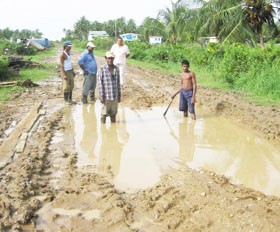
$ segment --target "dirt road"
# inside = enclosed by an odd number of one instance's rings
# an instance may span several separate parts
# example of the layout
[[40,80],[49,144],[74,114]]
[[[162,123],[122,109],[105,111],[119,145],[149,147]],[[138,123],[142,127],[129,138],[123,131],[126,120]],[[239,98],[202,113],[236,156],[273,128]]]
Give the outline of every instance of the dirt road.
[[[160,181],[151,188],[134,193],[128,193],[117,190],[112,182],[112,174],[109,168],[104,175],[96,172],[94,165],[82,170],[77,167],[77,152],[74,145],[74,137],[69,119],[65,116],[71,106],[63,104],[60,78],[52,78],[40,83],[39,87],[31,88],[23,94],[16,95],[1,108],[0,173],[0,231],[118,231],[160,232],[169,231],[280,231],[280,199],[240,186],[232,185],[227,178],[207,171],[195,171],[185,166],[162,177]],[[280,114],[279,107],[265,107],[246,102],[234,94],[198,87],[197,103],[206,110],[232,118],[238,123],[275,143],[280,143]],[[161,104],[168,105],[171,95],[178,87],[178,80],[157,71],[129,66],[127,78],[127,86],[123,92],[122,103],[133,109],[146,108]],[[75,85],[74,99],[80,104],[82,77],[77,75]],[[63,135],[63,140],[56,144],[51,141],[58,134]],[[73,63],[77,64],[78,53],[73,52]],[[58,56],[48,61],[58,63]],[[97,62],[104,63],[102,56]]]

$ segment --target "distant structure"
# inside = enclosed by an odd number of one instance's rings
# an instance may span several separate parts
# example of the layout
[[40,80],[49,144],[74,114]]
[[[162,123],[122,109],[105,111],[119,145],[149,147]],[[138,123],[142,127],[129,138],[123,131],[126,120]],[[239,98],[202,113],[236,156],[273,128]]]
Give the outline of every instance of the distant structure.
[[210,37],[201,37],[201,39],[202,43],[208,45],[206,44],[213,43],[219,43],[219,41],[217,37],[216,36],[212,36]]
[[88,36],[88,41],[93,41],[95,37],[96,38],[104,38],[109,37],[109,36],[106,31],[89,31]]
[[152,44],[162,44],[163,40],[163,37],[161,36],[149,36],[149,43]]
[[32,38],[31,40],[34,42],[39,44],[45,48],[50,48],[51,44],[51,42],[46,38]]
[[139,34],[133,33],[125,33],[127,34],[123,34],[119,36],[123,38],[123,41],[129,41],[127,42],[135,41],[139,40]]

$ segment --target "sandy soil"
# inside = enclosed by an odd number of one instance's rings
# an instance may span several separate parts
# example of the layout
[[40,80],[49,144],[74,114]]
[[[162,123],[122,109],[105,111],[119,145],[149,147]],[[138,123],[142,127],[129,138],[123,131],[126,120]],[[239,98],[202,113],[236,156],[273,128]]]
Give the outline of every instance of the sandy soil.
[[[27,136],[25,149],[21,152],[11,154],[0,166],[0,231],[137,231],[141,232],[184,231],[279,231],[280,225],[280,199],[272,196],[267,196],[259,192],[231,184],[227,178],[208,171],[196,171],[186,167],[163,176],[157,184],[149,189],[132,194],[118,191],[112,183],[112,177],[109,168],[106,174],[102,175],[92,171],[81,170],[77,168],[77,153],[74,148],[74,138],[70,132],[69,123],[65,115],[66,108],[72,106],[58,107],[63,104],[61,84],[59,77],[39,83],[39,87],[31,88],[24,93],[15,95],[11,100],[2,105],[0,112],[1,118],[1,134],[0,143],[3,147],[14,132],[20,130],[17,126],[24,120],[32,109],[39,104],[38,110],[44,109],[46,113],[35,122]],[[231,93],[203,88],[199,86],[198,90],[197,103],[206,110],[232,118],[238,123],[274,143],[280,143],[280,114],[279,107],[265,107],[244,101],[242,97]],[[170,101],[170,95],[178,88],[179,80],[158,71],[129,66],[127,81],[127,85],[123,92],[123,103],[127,106],[136,109],[149,107],[161,104],[167,105]],[[81,82],[83,78],[77,74],[74,98],[80,103]],[[58,147],[51,143],[52,139],[56,133],[65,134],[64,139]],[[73,63],[77,63],[78,54],[73,53]],[[58,63],[58,56],[48,61]],[[103,58],[98,58],[99,63],[104,62]],[[7,155],[1,153],[0,158]]]

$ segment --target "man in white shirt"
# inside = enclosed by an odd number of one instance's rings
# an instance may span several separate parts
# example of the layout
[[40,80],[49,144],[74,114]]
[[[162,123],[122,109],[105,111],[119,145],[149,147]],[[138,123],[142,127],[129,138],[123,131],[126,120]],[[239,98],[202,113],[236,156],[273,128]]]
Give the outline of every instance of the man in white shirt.
[[120,75],[120,83],[122,87],[124,86],[126,67],[126,59],[129,57],[130,53],[129,49],[127,45],[123,44],[123,39],[120,37],[118,37],[117,41],[118,42],[111,47],[111,52],[113,52],[115,56],[114,60],[114,64],[119,67]]

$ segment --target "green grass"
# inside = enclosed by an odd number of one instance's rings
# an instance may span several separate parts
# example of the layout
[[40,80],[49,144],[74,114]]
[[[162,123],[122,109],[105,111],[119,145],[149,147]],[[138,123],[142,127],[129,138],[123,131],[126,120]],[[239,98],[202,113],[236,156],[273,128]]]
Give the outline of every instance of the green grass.
[[[25,55],[24,60],[30,60],[37,63],[41,64],[40,66],[36,67],[24,67],[20,68],[19,75],[18,77],[14,76],[12,76],[5,81],[21,81],[29,79],[33,81],[34,82],[46,79],[50,77],[51,75],[55,75],[56,71],[56,67],[57,65],[56,63],[48,62],[43,62],[47,59],[56,55],[56,51],[55,47],[50,49],[45,51],[39,52],[34,56],[26,56]],[[24,87],[17,86],[13,86],[11,87],[0,87],[0,107],[5,101],[9,100],[12,95],[16,93],[25,91],[27,89]]]
[[54,75],[56,71],[49,68],[39,68],[33,69],[25,68],[20,70],[20,78],[17,78],[17,80],[23,80],[30,79],[34,82],[41,80],[43,80],[49,78],[50,75]]
[[38,52],[36,55],[32,56],[27,56],[24,58],[28,59],[30,58],[33,62],[37,62],[39,63],[45,60],[46,58],[51,57],[56,55],[56,49],[55,47],[51,47],[50,49]]
[[4,102],[10,99],[11,95],[17,92],[17,93],[19,92],[23,92],[25,89],[21,87],[17,86],[12,86],[14,87],[0,87],[0,107],[2,107],[3,102]]

